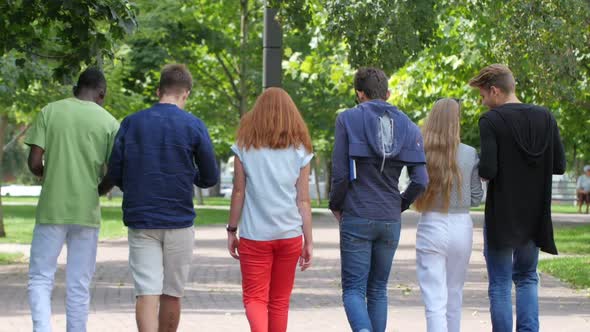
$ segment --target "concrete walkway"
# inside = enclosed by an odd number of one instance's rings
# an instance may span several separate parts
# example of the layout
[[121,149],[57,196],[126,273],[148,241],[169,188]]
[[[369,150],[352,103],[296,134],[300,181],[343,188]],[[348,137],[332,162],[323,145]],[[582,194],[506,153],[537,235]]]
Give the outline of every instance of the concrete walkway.
[[[226,253],[225,231],[222,225],[198,228],[193,265],[186,293],[179,331],[248,331],[248,325],[242,308],[239,264]],[[315,215],[314,222],[315,252],[314,265],[308,272],[298,272],[291,305],[289,331],[349,331],[340,296],[340,268],[337,224],[328,216]],[[127,264],[128,248],[125,239],[114,241],[104,241],[99,244],[97,268],[93,284],[89,332],[135,331],[133,287]],[[403,227],[400,245],[396,254],[389,285],[389,321],[387,331],[425,331],[425,320],[415,273],[415,238],[417,214],[411,212],[404,215]],[[541,321],[541,331],[585,332],[590,331],[590,298],[588,293],[571,290],[552,277],[543,275],[540,291]],[[477,212],[474,216],[475,222],[474,246],[465,290],[462,326],[463,331],[491,331],[488,307],[486,274],[482,251],[482,216]],[[12,332],[32,330],[26,292],[27,274],[27,265],[0,266],[0,331]],[[59,260],[61,265],[58,270],[53,300],[53,323],[55,331],[65,331],[64,249]],[[0,245],[0,251],[7,251],[11,245]],[[18,246],[18,251],[27,251],[29,246]],[[564,222],[581,222],[568,217]]]

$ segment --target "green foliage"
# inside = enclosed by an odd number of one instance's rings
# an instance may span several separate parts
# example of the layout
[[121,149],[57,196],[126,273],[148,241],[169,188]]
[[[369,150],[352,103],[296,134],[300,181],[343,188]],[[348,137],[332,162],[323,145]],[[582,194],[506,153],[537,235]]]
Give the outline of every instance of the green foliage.
[[[132,113],[156,101],[155,93],[161,68],[167,63],[176,62],[187,64],[193,76],[194,86],[185,109],[204,120],[208,127],[219,158],[226,159],[230,154],[230,147],[233,142],[234,133],[239,121],[242,99],[246,100],[246,106],[253,103],[261,88],[262,49],[260,39],[246,40],[244,46],[247,56],[243,67],[239,59],[242,48],[240,21],[244,14],[248,15],[248,30],[252,36],[260,36],[262,32],[262,20],[261,1],[247,1],[248,10],[245,14],[237,1],[221,1],[213,2],[201,0],[187,1],[165,0],[156,2],[144,0],[137,1],[139,29],[118,52],[113,67],[108,66],[109,80],[121,79],[122,83],[116,87],[115,95],[129,102],[120,104],[121,109],[126,109],[120,115]],[[245,96],[239,87],[242,80],[246,85]]]
[[[8,148],[4,153],[2,167],[2,179],[12,178],[12,182],[20,184],[31,185],[39,184],[39,182],[35,176],[30,172],[27,166],[27,161],[29,150],[27,146],[17,141]],[[5,132],[5,142],[8,142],[16,136],[23,130],[27,128],[23,126],[8,125],[8,127]]]
[[311,133],[315,150],[321,154],[327,155],[332,151],[334,125],[337,111],[354,106],[354,96],[352,86],[352,79],[353,71],[347,59],[346,44],[342,42],[327,40],[321,30],[313,27],[326,25],[327,14],[322,6],[312,6],[311,9],[313,14],[305,30],[285,34],[285,44],[289,46],[284,51],[285,59],[283,63],[284,75],[284,87],[291,95],[306,120]]
[[3,19],[0,25],[0,56],[17,50],[17,66],[22,68],[27,61],[50,60],[56,64],[52,72],[58,81],[66,82],[80,70],[80,63],[101,63],[103,57],[112,56],[113,42],[120,39],[135,28],[135,16],[128,1],[98,0],[94,1],[86,0],[55,1],[35,0],[8,0],[0,4]]
[[[508,6],[499,6],[497,2],[492,2],[490,8],[490,23],[502,22],[498,28],[500,37],[491,51],[499,61],[507,63],[513,68],[518,79],[519,89],[524,92],[525,100],[545,105],[553,111],[558,120],[570,163],[569,168],[579,172],[584,162],[590,161],[590,134],[587,129],[590,122],[590,93],[588,87],[588,81],[590,77],[590,2],[582,0],[546,0],[544,1],[510,1]],[[517,33],[510,31],[510,27],[517,27]]]
[[404,65],[407,59],[414,55],[430,42],[434,26],[434,6],[437,1],[431,0],[345,0],[331,0],[326,2],[328,17],[326,24],[326,31],[332,40],[344,40],[347,44],[348,57],[353,67],[357,67],[370,65],[379,67],[387,72],[391,72]]
[[19,57],[19,52],[15,51],[10,52],[0,56],[0,112],[9,115],[11,121],[18,123],[27,123],[32,120],[35,111],[38,111],[49,102],[64,96],[68,93],[67,89],[53,81],[52,70],[52,66],[43,61],[25,61],[18,65]]
[[303,30],[307,29],[315,12],[314,7],[323,6],[320,0],[268,0],[266,2],[268,7],[278,9],[278,15],[275,17],[284,30]]
[[[284,24],[284,85],[294,99],[309,125],[316,151],[329,154],[332,143],[333,122],[337,111],[353,105],[351,82],[354,67],[372,64],[390,71],[402,67],[391,79],[392,101],[417,121],[425,116],[436,99],[447,96],[464,98],[462,140],[477,147],[479,140],[477,120],[484,109],[479,105],[478,94],[465,84],[482,67],[493,62],[504,62],[512,67],[518,80],[520,96],[525,102],[536,102],[550,107],[559,119],[567,148],[578,143],[578,151],[588,150],[583,145],[590,141],[582,127],[586,125],[587,113],[587,70],[582,70],[587,62],[587,3],[580,0],[544,1],[545,7],[530,1],[510,1],[501,5],[497,2],[464,0],[430,1],[337,1],[296,0],[292,1],[271,1],[269,5],[279,8],[279,20]],[[223,1],[213,5],[195,1],[183,1],[181,13],[154,25],[154,29],[132,48],[137,50],[134,68],[159,67],[154,64],[165,58],[195,59],[200,65],[190,65],[203,87],[191,100],[197,109],[202,104],[208,112],[193,111],[210,124],[223,123],[212,130],[221,150],[226,151],[238,121],[231,117],[238,91],[226,75],[230,60],[237,58],[239,37],[237,19],[239,11],[238,5]],[[257,83],[249,86],[249,105],[259,92],[260,49],[251,46],[248,77]],[[141,71],[132,76],[134,82],[142,82],[136,78],[149,77],[151,82],[156,81],[156,72]],[[195,11],[199,5],[204,15],[194,14],[191,22],[179,17]],[[252,16],[253,30],[261,31],[261,24]],[[166,12],[161,8],[151,19]],[[561,38],[561,31],[568,31],[567,37]],[[218,139],[227,134],[230,139]],[[555,56],[562,53],[568,56]]]
[[585,0],[539,1],[493,1],[449,0],[438,2],[436,9],[436,27],[431,44],[407,62],[391,79],[392,102],[399,105],[415,120],[423,119],[436,100],[441,97],[456,97],[464,99],[462,110],[462,139],[468,144],[479,146],[477,121],[484,108],[479,105],[477,92],[467,86],[467,82],[484,66],[494,63],[505,63],[511,67],[517,80],[517,94],[524,102],[535,103],[548,107],[557,118],[570,160],[574,159],[573,151],[577,150],[576,158],[587,158],[590,150],[590,135],[586,129],[590,118],[590,102],[588,88],[590,46],[588,42],[590,15],[590,4]]
[[3,19],[0,24],[0,112],[9,115],[9,121],[19,123],[31,122],[35,112],[49,102],[71,94],[71,88],[64,85],[70,85],[83,64],[102,66],[103,58],[112,58],[115,42],[121,39],[135,28],[135,15],[128,0],[81,0],[59,1],[29,0],[8,0],[0,4],[0,10]]
[[[353,106],[352,78],[355,67],[373,64],[393,74],[390,82],[391,100],[416,121],[423,119],[437,98],[444,97],[462,97],[462,140],[471,145],[479,145],[477,121],[484,108],[479,106],[478,93],[467,86],[467,81],[486,65],[499,62],[509,64],[517,77],[519,97],[525,102],[538,103],[551,109],[558,119],[569,159],[578,161],[578,166],[590,160],[590,90],[588,85],[590,74],[590,4],[585,0],[502,1],[448,0],[328,0],[261,1],[149,0],[125,1],[98,0],[42,1],[11,0],[0,6],[6,19],[0,26],[0,109],[14,115],[18,122],[29,122],[31,110],[37,110],[49,101],[70,94],[69,89],[55,84],[55,78],[65,81],[84,64],[100,64],[103,57],[107,59],[104,65],[109,85],[106,107],[119,119],[156,101],[155,92],[161,66],[171,62],[187,63],[196,83],[186,108],[207,123],[219,157],[223,159],[229,156],[240,114],[251,106],[261,89],[263,9],[265,3],[278,9],[284,35],[284,86],[294,99],[310,128],[316,152],[327,157],[333,143],[334,120],[338,111]],[[138,29],[134,35],[126,35],[135,22],[134,10],[137,14]],[[243,38],[242,20],[247,23],[248,38]]]

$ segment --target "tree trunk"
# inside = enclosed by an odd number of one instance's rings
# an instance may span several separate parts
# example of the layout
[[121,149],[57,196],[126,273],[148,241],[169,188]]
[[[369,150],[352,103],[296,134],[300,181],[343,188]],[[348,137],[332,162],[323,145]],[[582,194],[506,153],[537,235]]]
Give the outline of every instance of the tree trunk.
[[240,51],[240,57],[239,88],[240,92],[239,101],[239,113],[240,119],[247,111],[247,98],[248,94],[247,87],[247,77],[246,73],[247,69],[247,60],[248,56],[247,51],[248,34],[249,22],[249,15],[248,4],[249,0],[240,0],[241,8],[241,28]]
[[204,203],[202,189],[198,187],[196,187],[196,191],[197,205],[201,206],[205,204]]
[[[0,117],[0,146],[4,148],[4,144],[5,132],[7,127],[8,121],[8,116],[5,114]],[[1,194],[1,188],[0,191],[0,237],[6,237],[6,234],[4,224],[4,218],[2,205]],[[3,181],[3,163],[4,149],[0,149],[0,188]]]
[[331,186],[332,168],[332,162],[331,157],[329,160],[328,158],[326,165],[327,165],[326,172],[326,189],[327,197],[329,197],[329,194],[331,190]]
[[581,172],[579,165],[578,165],[579,163],[577,155],[577,145],[578,144],[574,143],[573,148],[573,160],[572,164],[573,172],[576,179],[580,174]]
[[209,197],[214,197],[221,196],[221,161],[222,163],[221,159],[218,158],[216,161],[218,166],[219,171],[220,169],[218,181],[216,185],[210,188],[209,189],[208,194],[209,192]]
[[319,181],[319,174],[318,176],[319,170],[319,162],[320,164],[319,158],[316,157],[313,165],[314,171],[314,177],[315,185],[317,200],[318,207],[321,207],[322,202],[321,197],[321,193]]
[[0,238],[2,238],[6,237],[6,233],[4,223],[4,219],[2,203],[1,192],[0,195]]
[[16,135],[7,143],[3,146],[3,151],[5,152],[13,146],[21,137],[25,135],[27,130],[29,129],[30,125],[27,125]]

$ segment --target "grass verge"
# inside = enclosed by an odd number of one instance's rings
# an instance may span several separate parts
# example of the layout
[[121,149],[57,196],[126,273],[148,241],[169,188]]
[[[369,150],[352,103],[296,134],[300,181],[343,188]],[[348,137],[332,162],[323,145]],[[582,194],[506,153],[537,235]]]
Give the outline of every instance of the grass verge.
[[560,254],[571,255],[582,255],[574,257],[559,257],[548,259],[544,259],[539,262],[539,269],[544,272],[550,274],[576,288],[581,289],[590,289],[590,225],[583,225],[579,226],[572,226],[556,228],[554,234],[556,243]]
[[25,262],[24,255],[21,253],[4,253],[0,252],[0,265],[6,265],[10,264],[23,263]]
[[[38,200],[38,197],[2,197],[2,202],[10,204],[37,204]],[[204,205],[209,206],[230,206],[230,199],[222,197],[204,197]],[[101,205],[111,207],[120,207],[122,202],[122,197],[114,197],[110,200],[104,196],[100,198]],[[312,200],[312,207],[317,208],[328,208],[328,200],[322,198],[321,204],[317,204],[317,200]],[[196,198],[195,203],[196,205]]]
[[[570,205],[553,204],[551,208],[552,213],[569,214],[578,214],[578,210],[576,206]],[[471,209],[471,211],[484,212],[485,208],[485,206],[483,203],[479,206]]]
[[[7,237],[0,239],[0,243],[19,243],[30,244],[35,223],[35,216],[36,206],[3,206],[4,216],[4,220]],[[99,238],[101,240],[125,237],[127,233],[127,229],[122,222],[122,213],[120,207],[102,207],[102,220]],[[204,209],[197,209],[197,217],[194,225],[225,224],[228,219],[229,211]]]
[[539,269],[544,272],[548,273],[561,280],[578,289],[590,289],[590,256],[577,257],[567,257],[541,260],[539,263]]

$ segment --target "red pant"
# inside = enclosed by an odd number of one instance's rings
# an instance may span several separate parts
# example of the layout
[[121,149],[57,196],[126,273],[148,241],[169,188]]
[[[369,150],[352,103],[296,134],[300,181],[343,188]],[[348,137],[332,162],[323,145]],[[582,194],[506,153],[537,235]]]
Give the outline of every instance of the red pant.
[[239,245],[240,264],[242,276],[243,300],[246,313],[252,332],[283,332],[287,330],[288,313],[290,297],[294,282],[296,266],[302,251],[302,236],[296,238],[267,241],[257,241],[241,238]]

